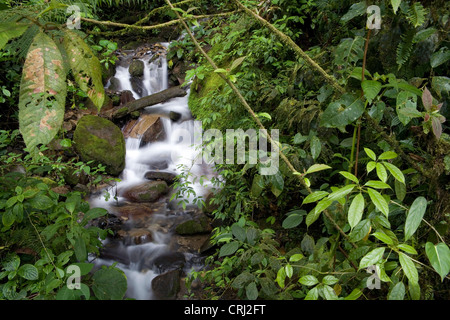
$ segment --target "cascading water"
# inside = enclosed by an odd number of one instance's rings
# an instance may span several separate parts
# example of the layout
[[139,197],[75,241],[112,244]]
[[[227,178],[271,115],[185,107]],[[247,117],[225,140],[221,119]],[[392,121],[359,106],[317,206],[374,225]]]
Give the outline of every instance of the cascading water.
[[[127,277],[128,283],[127,297],[140,300],[157,299],[152,289],[152,281],[159,275],[167,271],[173,270],[173,266],[182,268],[185,273],[194,268],[200,268],[200,257],[196,253],[185,250],[181,252],[177,251],[173,230],[176,223],[188,219],[189,211],[181,210],[175,201],[169,201],[170,193],[164,199],[150,205],[137,206],[132,210],[147,212],[151,211],[151,214],[138,215],[139,219],[135,218],[126,219],[122,229],[135,233],[140,238],[152,239],[138,244],[123,239],[119,241],[110,239],[105,240],[104,245],[106,249],[100,258],[95,259],[97,266],[104,265],[110,265],[114,262],[118,262],[117,267],[123,270]],[[192,164],[196,158],[202,153],[193,146],[194,122],[188,110],[187,96],[175,98],[155,106],[147,107],[142,113],[164,115],[168,115],[171,111],[180,114],[183,121],[179,122],[174,122],[167,117],[160,116],[165,134],[165,139],[147,144],[142,147],[141,137],[126,139],[126,166],[121,175],[121,181],[108,193],[113,193],[117,197],[110,197],[107,201],[104,193],[91,199],[91,205],[105,207],[110,213],[115,211],[122,206],[131,205],[124,196],[124,190],[141,183],[148,181],[145,177],[146,172],[155,168],[154,163],[164,163],[161,167],[156,166],[158,171],[175,175],[181,173],[181,166],[188,167],[193,177],[205,176],[210,179],[213,175],[211,167],[205,164]],[[152,94],[168,88],[168,75],[165,55],[154,56],[150,54],[140,59],[144,62],[144,69],[142,81],[145,93]],[[120,84],[120,90],[130,90],[136,100],[141,96],[133,89],[127,64],[117,66],[115,77]],[[200,184],[192,180],[196,196],[206,196],[209,188],[209,183]],[[168,43],[161,44],[167,49]]]

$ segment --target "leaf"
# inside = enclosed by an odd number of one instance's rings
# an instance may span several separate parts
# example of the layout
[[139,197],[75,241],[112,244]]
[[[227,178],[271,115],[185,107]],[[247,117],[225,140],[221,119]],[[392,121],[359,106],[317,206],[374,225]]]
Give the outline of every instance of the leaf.
[[324,170],[331,169],[331,167],[327,165],[323,164],[313,164],[312,166],[307,169],[306,174],[308,174]]
[[411,300],[420,300],[421,296],[420,291],[420,285],[417,283],[411,283],[409,282],[408,284],[410,296],[411,296]]
[[398,110],[398,114],[402,117],[407,118],[416,118],[424,116],[422,114],[422,113],[415,108],[407,107],[406,107]]
[[399,260],[405,274],[410,282],[414,284],[418,284],[418,279],[419,281],[418,275],[418,271],[410,257],[403,253],[399,252]]
[[418,253],[412,246],[405,244],[400,244],[396,246],[398,247],[396,248],[398,248],[406,252],[406,253],[413,254],[418,254]]
[[369,173],[374,169],[376,168],[376,162],[372,161],[368,162],[366,167],[367,171],[367,173]]
[[105,93],[102,81],[102,74],[100,62],[85,41],[74,32],[66,30],[64,33],[64,47],[66,51],[69,63],[76,81],[81,90],[88,96],[97,108],[98,112],[102,108],[105,98]]
[[28,28],[31,25],[27,24],[23,24],[15,22],[4,22],[0,23],[0,51],[6,45],[8,41],[14,38],[20,37]]
[[304,300],[317,300],[319,295],[319,292],[317,287],[315,287],[311,289],[307,294],[308,295],[306,295]]
[[28,200],[28,202],[33,208],[42,210],[46,210],[50,208],[55,205],[55,202],[47,196],[39,194],[38,195]]
[[364,110],[364,104],[359,98],[355,98],[353,95],[346,93],[337,101],[330,103],[327,108],[323,113],[321,117],[320,125],[322,126],[331,128],[344,127],[349,124],[356,120],[363,114]]
[[107,214],[108,212],[106,209],[102,208],[90,208],[85,214],[81,223],[83,225],[84,225],[91,220],[96,219],[103,216]]
[[310,213],[308,213],[308,214],[305,221],[307,226],[309,227],[312,223],[316,221],[320,215],[320,213],[333,203],[331,201],[327,199],[322,199]]
[[376,159],[376,155],[371,149],[367,148],[364,148],[364,150],[368,157],[374,161],[376,161],[377,157]]
[[450,79],[449,77],[441,76],[436,76],[432,78],[432,87],[434,91],[435,92],[439,95],[438,96],[442,98],[444,94],[450,92]]
[[442,127],[440,119],[437,117],[433,116],[432,119],[432,130],[434,134],[437,139],[440,139],[442,132]]
[[380,232],[376,232],[372,234],[374,236],[381,241],[389,245],[393,245],[394,243],[392,239],[387,234]]
[[403,174],[399,168],[392,164],[388,162],[383,162],[383,165],[386,167],[396,180],[404,184],[405,184],[405,178]]
[[353,290],[348,296],[343,299],[345,300],[357,300],[362,294],[361,290],[357,288]]
[[285,279],[286,277],[285,268],[281,267],[278,271],[277,274],[276,281],[280,287],[280,288],[284,288],[285,286]]
[[246,290],[246,295],[249,300],[256,300],[258,297],[258,290],[255,282],[251,282],[251,283],[247,285]]
[[335,64],[339,66],[348,67],[349,65],[353,65],[359,60],[363,58],[364,54],[364,44],[365,42],[364,38],[360,36],[356,36],[355,38],[346,38],[341,40],[335,51]]
[[322,145],[320,140],[317,136],[313,136],[311,140],[310,146],[312,158],[315,159],[313,160],[317,159],[321,152]]
[[281,194],[284,188],[284,180],[282,175],[280,171],[276,171],[278,172],[269,176],[270,177],[271,189],[272,193],[277,197]]
[[56,135],[61,127],[63,120],[65,108],[66,88],[66,74],[63,69],[63,60],[61,54],[53,40],[41,31],[34,38],[27,55],[23,68],[20,86],[19,105],[19,126],[26,145],[30,150],[34,150],[39,144],[47,145]]
[[424,107],[427,111],[431,111],[431,108],[433,104],[433,98],[430,92],[426,86],[422,94],[422,102]]
[[295,254],[290,257],[289,260],[291,262],[295,262],[299,261],[304,258],[304,255],[299,253],[300,254]]
[[251,195],[256,198],[258,198],[262,192],[265,186],[263,177],[261,175],[257,174],[256,173],[253,179],[251,190]]
[[239,247],[239,243],[237,241],[233,241],[225,244],[220,248],[219,257],[226,256],[230,255],[235,253]]
[[304,275],[306,276],[302,276],[299,280],[299,284],[300,283],[307,286],[311,286],[315,285],[319,283],[318,279],[315,276],[311,275]]
[[227,70],[222,68],[218,68],[213,71],[216,73],[227,73]]
[[376,172],[378,177],[381,181],[386,182],[387,180],[387,173],[384,165],[383,164],[378,162],[377,164],[376,162]]
[[349,184],[335,191],[328,195],[327,199],[331,201],[339,200],[340,199],[344,197],[348,194],[351,193],[356,186],[355,184]]
[[322,279],[322,283],[326,285],[333,285],[339,281],[340,280],[335,277],[331,275],[328,275],[326,276]]
[[303,215],[298,214],[294,213],[295,214],[290,214],[282,223],[282,227],[286,229],[294,228],[295,227],[299,225],[303,220]]
[[382,195],[377,191],[371,188],[368,188],[367,190],[370,198],[377,208],[379,210],[388,218],[389,210],[388,204]]
[[365,186],[370,187],[378,189],[391,189],[391,187],[387,184],[381,181],[371,180],[364,185]]
[[382,258],[385,251],[385,247],[381,247],[373,250],[368,253],[362,258],[360,262],[359,269],[366,268],[370,266],[374,265],[379,262]]
[[348,179],[358,184],[359,184],[359,182],[358,178],[354,175],[348,172],[344,171],[340,171],[339,173]]
[[292,277],[293,273],[293,267],[288,263],[285,267],[285,272],[287,277],[290,278]]
[[380,160],[388,160],[396,158],[399,155],[393,151],[385,151],[387,152],[383,152],[378,158]]
[[348,12],[341,17],[341,21],[343,22],[347,22],[354,18],[358,16],[364,15],[366,12],[366,3],[365,1],[361,1],[361,2],[356,3],[351,6]]
[[86,245],[84,239],[80,236],[78,236],[75,241],[74,246],[75,255],[80,262],[84,262],[87,258],[87,254]]
[[326,300],[337,300],[338,298],[335,292],[332,287],[331,287],[327,285],[324,286],[322,291],[323,295]]
[[373,80],[363,80],[361,84],[362,89],[364,93],[364,95],[371,104],[373,100],[376,96],[377,96],[380,91],[382,87],[381,83],[377,81]]
[[113,268],[106,269],[101,269],[96,272],[95,273],[92,278],[92,289],[96,297],[100,300],[119,300],[123,299],[127,289],[127,280],[125,276],[122,272],[117,269]]
[[245,285],[254,280],[254,276],[250,273],[247,271],[242,272],[242,273],[235,277],[232,283],[232,287],[236,289],[239,289],[244,288]]
[[329,194],[328,192],[324,191],[316,191],[306,196],[302,203],[302,204],[306,204],[318,201],[320,200]]
[[361,240],[370,232],[371,228],[371,224],[370,219],[364,219],[357,224],[351,232],[349,236],[352,241],[356,242]]
[[391,4],[394,12],[394,14],[396,14],[401,2],[401,0],[391,0]]
[[431,35],[432,35],[437,32],[437,29],[433,28],[435,27],[431,27],[419,31],[414,35],[413,42],[416,43],[429,39]]
[[405,184],[400,182],[397,180],[395,180],[394,184],[395,189],[395,193],[398,200],[403,201],[406,195],[406,186]]
[[425,21],[426,10],[425,9],[420,3],[416,2],[409,8],[407,17],[410,23],[416,28],[422,25]]
[[405,242],[415,233],[421,222],[426,210],[427,206],[427,199],[421,196],[416,198],[409,209],[405,224]]
[[348,215],[348,221],[351,228],[352,229],[360,222],[364,210],[365,204],[363,195],[359,192],[354,198],[349,208]]
[[[401,91],[397,96],[396,103],[396,111],[398,116],[401,123],[406,126],[410,121],[413,117],[408,116],[413,113],[413,110],[417,110],[417,96],[409,92],[405,91]],[[404,110],[402,113],[402,109],[407,109],[406,112]],[[413,116],[416,117],[416,115]]]
[[244,56],[239,58],[238,58],[232,62],[232,64],[230,68],[230,72],[236,68],[245,60],[246,56]]
[[237,239],[242,242],[245,242],[246,238],[246,233],[245,229],[240,226],[236,223],[234,223],[231,227],[231,229],[233,236]]
[[398,282],[392,289],[389,293],[388,296],[388,300],[403,300],[405,295],[405,287],[403,283],[404,282]]
[[450,250],[445,243],[441,243],[434,245],[430,242],[426,242],[425,248],[426,254],[430,262],[433,267],[441,277],[441,281],[444,281],[445,276],[450,272]]
[[37,280],[38,278],[38,269],[33,265],[29,264],[25,264],[21,266],[18,271],[18,274],[25,279],[30,280]]

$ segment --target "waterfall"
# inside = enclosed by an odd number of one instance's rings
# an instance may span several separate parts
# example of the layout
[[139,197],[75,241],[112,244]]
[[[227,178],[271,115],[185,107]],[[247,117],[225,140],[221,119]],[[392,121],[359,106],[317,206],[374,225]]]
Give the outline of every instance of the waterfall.
[[[188,93],[185,97],[175,98],[155,106],[148,107],[140,114],[159,114],[166,138],[142,146],[141,137],[126,137],[126,165],[116,186],[90,199],[91,205],[103,207],[112,212],[122,206],[130,205],[124,197],[124,190],[141,183],[148,181],[145,177],[146,172],[152,169],[153,163],[162,162],[166,164],[156,171],[175,175],[181,173],[180,164],[191,168],[193,188],[197,196],[205,196],[210,188],[208,183],[201,185],[194,178],[205,174],[211,176],[212,169],[206,165],[193,165],[193,161],[201,154],[201,150],[196,150],[193,144],[194,122],[188,109]],[[150,206],[144,205],[143,210],[155,211],[138,222],[125,220],[126,229],[135,231],[139,234],[152,240],[145,243],[127,243],[108,238],[104,243],[105,250],[102,257],[95,259],[96,266],[111,265],[114,261],[118,262],[117,267],[123,270],[128,280],[128,286],[127,297],[140,300],[155,299],[152,289],[151,281],[165,270],[170,270],[171,266],[162,268],[157,266],[175,258],[185,259],[183,272],[187,272],[192,268],[201,268],[195,258],[196,254],[191,252],[178,253],[173,251],[173,224],[186,218],[187,214],[176,205],[176,201],[169,201],[170,193],[165,198]],[[140,58],[144,64],[144,72],[141,80],[146,92],[152,94],[168,88],[168,70],[165,55],[161,54],[157,57],[150,54]],[[127,63],[116,67],[115,77],[120,84],[120,91],[130,90],[135,98],[139,98],[138,92],[133,91]],[[171,111],[179,113],[183,121],[175,122],[166,117]],[[169,43],[161,43],[163,47],[167,49]],[[106,192],[112,195],[108,198],[104,196]],[[192,202],[193,196],[185,198]],[[165,260],[166,255],[171,257]],[[137,211],[142,210],[136,206]]]

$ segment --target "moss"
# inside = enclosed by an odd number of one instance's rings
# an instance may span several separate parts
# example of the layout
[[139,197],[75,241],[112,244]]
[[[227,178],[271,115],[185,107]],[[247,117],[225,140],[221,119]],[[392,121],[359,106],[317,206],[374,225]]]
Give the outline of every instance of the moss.
[[205,233],[210,231],[208,227],[208,223],[206,218],[200,218],[202,219],[194,220],[189,220],[184,222],[180,224],[176,227],[176,233],[180,235],[191,235],[201,233]]
[[124,169],[125,163],[125,143],[123,135],[121,131],[115,124],[108,120],[95,116],[89,115],[85,115],[78,123],[77,127],[74,133],[74,141],[76,149],[85,162],[93,160],[97,164],[102,164],[106,166],[106,171],[113,175],[118,175]]

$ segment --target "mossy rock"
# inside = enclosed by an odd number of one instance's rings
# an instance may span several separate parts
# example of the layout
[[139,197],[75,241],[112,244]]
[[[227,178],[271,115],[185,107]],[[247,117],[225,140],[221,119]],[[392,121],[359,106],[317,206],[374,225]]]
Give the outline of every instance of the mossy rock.
[[175,230],[177,234],[182,235],[192,235],[196,234],[207,233],[211,231],[211,228],[206,217],[203,217],[198,219],[188,220],[178,225]]
[[74,133],[73,141],[74,141],[76,150],[81,157],[83,161],[87,162],[92,160],[97,164],[105,165],[107,173],[116,176],[122,172],[125,166],[125,142],[124,137],[121,131],[115,124],[108,120],[97,116],[89,115],[85,115],[80,120]]
[[164,181],[149,181],[131,187],[124,192],[124,197],[130,201],[139,202],[153,202],[159,199],[160,197],[168,192],[168,184]]
[[130,65],[129,68],[129,72],[132,77],[140,77],[143,75],[144,71],[144,62],[140,60],[133,60]]

